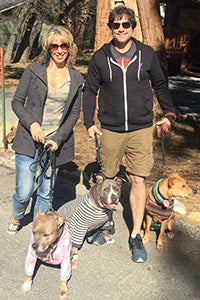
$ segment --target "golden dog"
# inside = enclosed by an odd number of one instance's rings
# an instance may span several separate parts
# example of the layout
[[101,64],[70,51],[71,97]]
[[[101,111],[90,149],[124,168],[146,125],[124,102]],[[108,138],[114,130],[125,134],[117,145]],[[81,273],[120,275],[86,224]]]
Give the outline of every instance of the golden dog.
[[167,228],[168,231],[167,234],[168,238],[173,239],[174,235],[173,231],[175,214],[173,212],[177,212],[181,214],[185,214],[186,212],[184,205],[174,198],[177,197],[187,197],[195,193],[195,192],[182,177],[180,177],[178,173],[172,173],[168,178],[158,180],[155,185],[151,188],[147,198],[146,206],[145,211],[144,226],[144,232],[143,241],[145,244],[148,240],[150,234],[150,230],[151,226],[158,225],[160,229],[157,240],[157,249],[162,251],[163,247],[163,236]]

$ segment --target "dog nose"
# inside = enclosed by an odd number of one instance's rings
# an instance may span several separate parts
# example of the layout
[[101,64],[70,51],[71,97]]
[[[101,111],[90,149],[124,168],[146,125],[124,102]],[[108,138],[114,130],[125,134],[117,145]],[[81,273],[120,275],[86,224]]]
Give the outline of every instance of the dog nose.
[[33,242],[32,247],[35,251],[37,249],[37,245],[38,244],[34,243]]
[[116,203],[118,199],[117,195],[113,194],[112,195],[111,197],[112,203]]

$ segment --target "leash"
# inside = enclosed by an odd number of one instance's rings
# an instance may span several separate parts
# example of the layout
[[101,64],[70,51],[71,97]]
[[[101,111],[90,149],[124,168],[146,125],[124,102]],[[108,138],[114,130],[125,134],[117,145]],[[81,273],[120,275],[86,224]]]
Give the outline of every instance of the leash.
[[161,125],[160,127],[162,128],[160,128],[161,132],[161,143],[162,157],[162,166],[165,167],[166,166],[166,162],[165,155],[166,154],[165,149],[164,138],[165,140],[165,134],[163,129]]
[[[49,195],[53,200],[53,189],[56,177],[56,163],[55,152],[50,150],[50,145],[46,144],[48,145],[45,147],[41,144],[39,147],[39,149],[38,160],[36,161],[30,165],[30,170],[32,166],[32,165],[37,164],[43,169],[43,175],[45,179],[50,179],[50,188]],[[47,172],[47,171],[49,168],[50,166],[51,168],[51,173],[48,177]]]
[[95,139],[95,144],[97,159],[97,163],[100,169],[100,174],[102,171],[102,162],[100,150],[100,146],[96,132],[94,135]]

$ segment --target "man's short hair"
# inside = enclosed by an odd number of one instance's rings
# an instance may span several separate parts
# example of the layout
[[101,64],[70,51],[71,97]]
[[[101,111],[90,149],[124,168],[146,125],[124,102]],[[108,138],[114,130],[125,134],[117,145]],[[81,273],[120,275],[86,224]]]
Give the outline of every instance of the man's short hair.
[[127,16],[130,23],[131,23],[133,30],[136,26],[135,14],[133,10],[122,5],[121,5],[116,7],[110,12],[109,16],[108,23],[109,28],[112,29],[112,26],[114,22],[116,17],[120,17],[121,20],[125,14]]

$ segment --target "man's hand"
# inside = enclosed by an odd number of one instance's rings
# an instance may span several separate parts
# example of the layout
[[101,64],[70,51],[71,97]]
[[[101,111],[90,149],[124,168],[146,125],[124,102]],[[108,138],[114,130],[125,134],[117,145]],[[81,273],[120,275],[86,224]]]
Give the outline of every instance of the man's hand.
[[44,144],[45,140],[44,138],[44,134],[42,128],[38,122],[33,122],[30,126],[30,130],[32,138],[34,141],[39,142],[43,144]]
[[102,132],[95,126],[97,125],[95,125],[91,126],[88,130],[88,133],[89,137],[93,138],[94,139],[95,132],[98,136],[102,136]]
[[171,125],[170,121],[166,118],[163,118],[163,119],[159,121],[156,123],[157,129],[157,137],[160,138],[161,138],[161,127],[165,134],[168,134],[171,126]]

